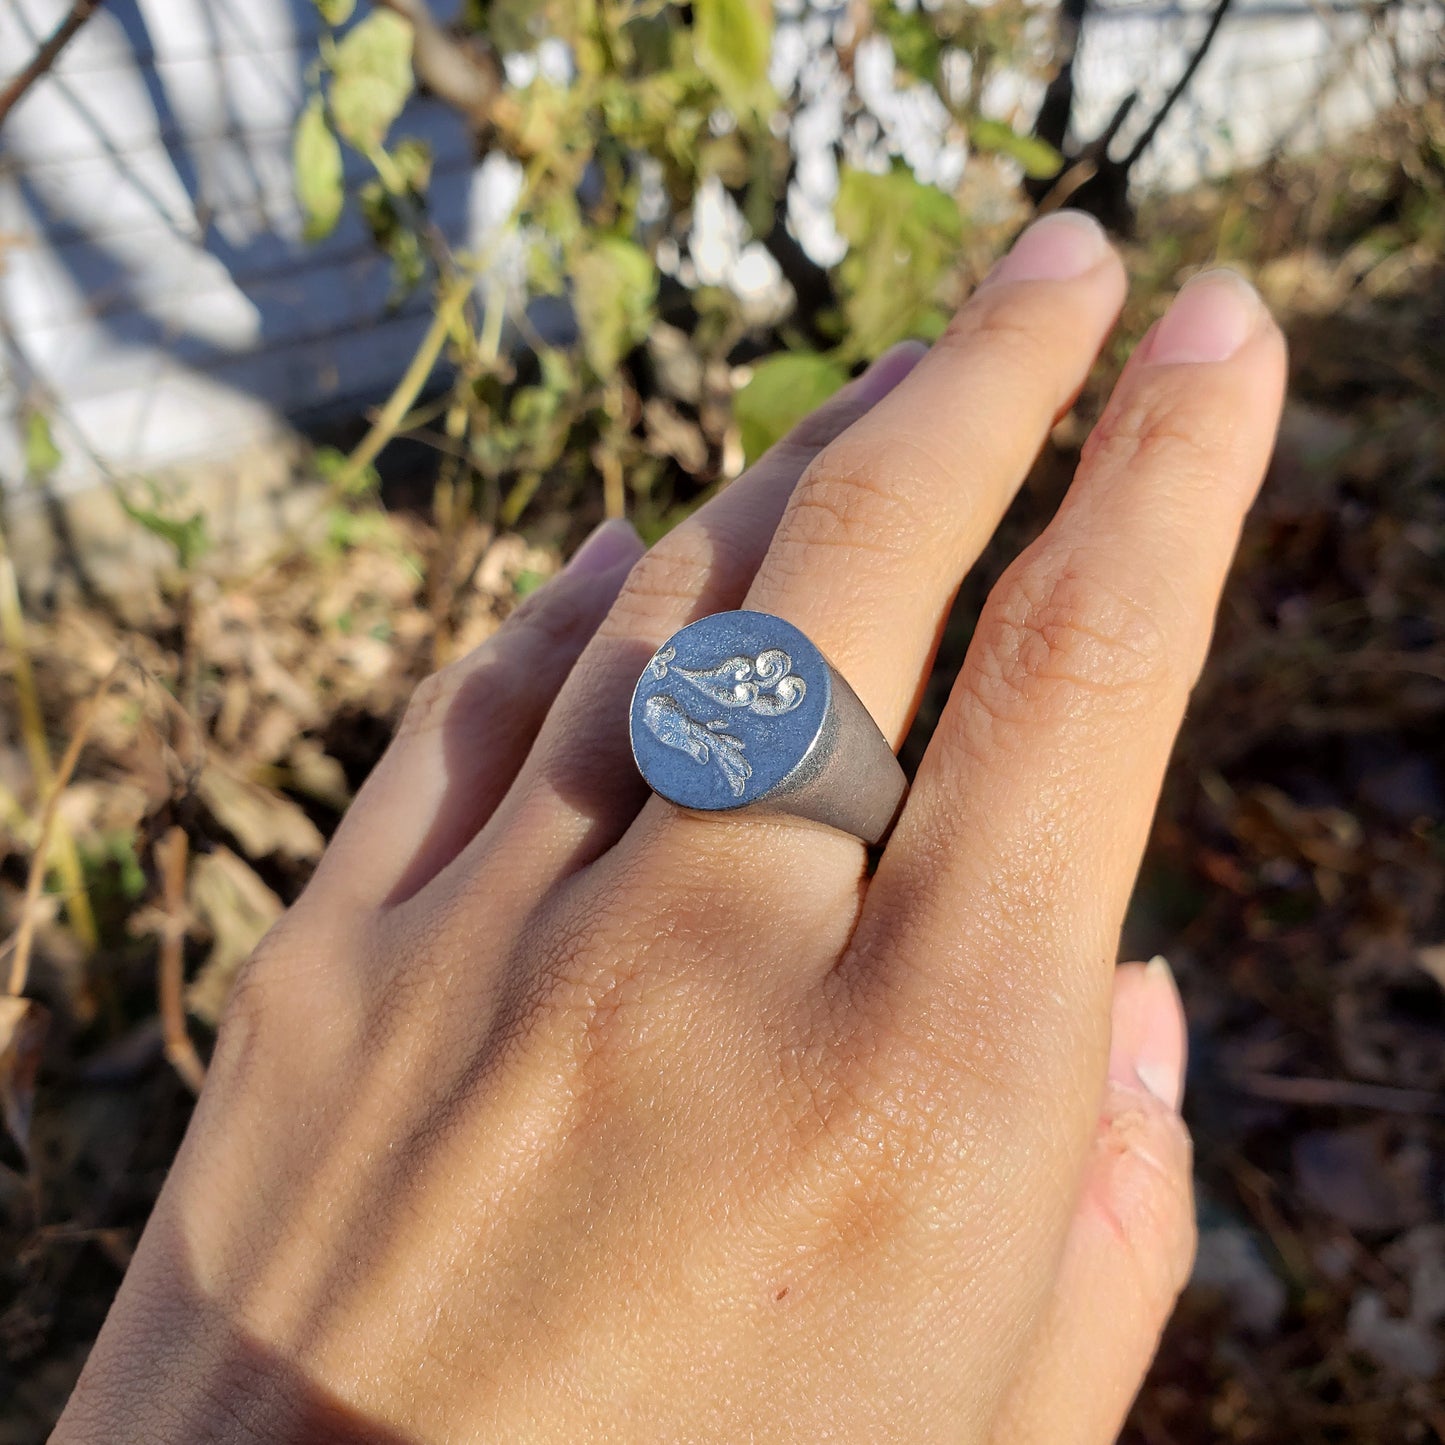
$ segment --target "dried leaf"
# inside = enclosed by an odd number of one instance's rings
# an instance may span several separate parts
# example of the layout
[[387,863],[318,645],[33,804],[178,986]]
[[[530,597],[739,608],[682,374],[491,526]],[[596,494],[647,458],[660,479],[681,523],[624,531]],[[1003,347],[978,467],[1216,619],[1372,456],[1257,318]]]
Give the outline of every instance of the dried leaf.
[[1348,1314],[1347,1333],[1351,1344],[1373,1358],[1378,1364],[1416,1379],[1427,1380],[1435,1376],[1445,1364],[1445,1344],[1432,1322],[1413,1316],[1397,1317],[1390,1314],[1382,1297],[1374,1291],[1365,1289],[1355,1297]]
[[36,1080],[50,1017],[49,1011],[36,1001],[25,997],[0,997],[0,1114],[8,1131],[28,1161],[29,1157],[29,1140]]
[[1417,949],[1416,960],[1420,968],[1438,983],[1445,990],[1445,944],[1437,944]]
[[1294,1175],[1301,1193],[1318,1209],[1350,1229],[1365,1232],[1384,1232],[1427,1221],[1431,1214],[1430,1183],[1431,1161],[1428,1152],[1407,1138],[1399,1141],[1387,1121],[1378,1120],[1361,1125],[1335,1130],[1317,1130],[1300,1135],[1293,1144]]
[[293,860],[310,861],[320,857],[325,842],[318,828],[297,804],[268,788],[224,770],[214,759],[200,776],[198,794],[217,820],[233,835],[250,858],[262,858],[277,854]]
[[1287,1302],[1287,1292],[1283,1282],[1266,1261],[1253,1234],[1240,1225],[1230,1222],[1201,1229],[1190,1288],[1221,1297],[1228,1303],[1232,1316],[1244,1331],[1257,1336],[1267,1336],[1276,1329]]
[[210,953],[187,992],[189,1010],[213,1026],[218,1022],[238,969],[284,910],[281,901],[245,862],[228,849],[220,848],[196,858],[192,866],[190,890],[193,913],[213,936]]
[[315,739],[303,738],[296,741],[287,755],[290,786],[292,790],[326,804],[340,813],[351,803],[352,793],[343,768],[337,759],[326,753]]

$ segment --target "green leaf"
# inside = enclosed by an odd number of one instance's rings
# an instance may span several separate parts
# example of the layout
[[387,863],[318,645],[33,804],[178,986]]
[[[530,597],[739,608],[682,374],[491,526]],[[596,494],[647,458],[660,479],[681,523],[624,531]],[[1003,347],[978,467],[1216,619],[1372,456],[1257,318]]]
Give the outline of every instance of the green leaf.
[[164,510],[170,504],[154,482],[146,481],[152,504],[149,508],[137,505],[121,494],[117,499],[127,516],[147,531],[172,547],[179,569],[186,571],[208,551],[211,545],[205,515],[199,511],[183,519],[170,515]]
[[54,473],[63,459],[62,454],[55,443],[49,419],[44,413],[36,410],[28,410],[24,419],[24,462],[27,476],[33,480],[42,481]]
[[[347,454],[332,446],[320,446],[312,454],[312,464],[317,474],[322,480],[333,484],[347,472],[350,460]],[[350,497],[366,496],[380,490],[380,476],[374,465],[367,465],[353,480],[344,494]]]
[[355,6],[355,0],[314,0],[316,8],[327,26],[338,27],[346,23],[352,16]]
[[889,40],[898,69],[907,76],[930,82],[936,74],[942,53],[943,43],[937,28],[934,14],[921,6],[911,11],[900,10],[892,0],[880,0],[874,7],[874,19],[879,30]]
[[632,242],[615,236],[602,236],[573,265],[573,303],[582,335],[584,354],[594,374],[607,378],[624,354],[644,338],[651,326],[658,281],[655,265],[646,252]]
[[413,137],[403,137],[389,150],[393,168],[407,189],[415,196],[424,196],[431,178],[433,158],[430,144],[424,140]]
[[[346,552],[356,548],[371,545],[395,544],[395,531],[390,518],[375,507],[365,507],[357,511],[339,502],[327,508],[324,516],[327,546],[334,552]],[[349,618],[348,632],[354,630],[355,618]]]
[[387,305],[395,307],[414,291],[426,276],[426,257],[416,231],[404,223],[394,198],[378,178],[365,183],[358,194],[359,207],[376,243],[390,258],[392,270],[392,286]]
[[963,232],[956,201],[936,187],[921,183],[901,164],[884,176],[850,169],[841,176],[834,221],[850,248],[837,270],[847,332],[844,349],[850,358],[873,358],[902,338],[921,333],[937,323],[937,289],[952,265]]
[[464,17],[464,23],[487,36],[497,52],[505,55],[533,51],[547,33],[545,6],[541,0],[490,0],[480,15]]
[[749,381],[734,396],[734,415],[739,425],[745,458],[750,465],[806,415],[833,395],[848,379],[848,373],[839,362],[824,354],[798,351],[777,354],[757,364]]
[[533,295],[556,296],[565,292],[565,278],[563,274],[560,255],[554,242],[546,235],[527,236],[526,265],[527,286]]
[[740,119],[760,117],[774,109],[775,101],[768,77],[772,37],[772,0],[693,0],[693,37],[695,62],[713,84],[729,109]]
[[1063,157],[1051,144],[1035,136],[1021,134],[1002,121],[979,118],[969,124],[969,137],[976,149],[1005,156],[1017,162],[1030,179],[1048,180],[1057,175],[1063,166]]
[[330,100],[337,130],[348,142],[363,152],[380,145],[411,94],[414,82],[411,64],[412,30],[407,21],[390,11],[374,11],[347,33],[335,48]]
[[321,240],[333,230],[340,216],[344,202],[342,154],[336,138],[328,124],[320,97],[312,95],[298,121],[293,139],[293,161],[297,199],[303,210],[305,238],[309,241]]

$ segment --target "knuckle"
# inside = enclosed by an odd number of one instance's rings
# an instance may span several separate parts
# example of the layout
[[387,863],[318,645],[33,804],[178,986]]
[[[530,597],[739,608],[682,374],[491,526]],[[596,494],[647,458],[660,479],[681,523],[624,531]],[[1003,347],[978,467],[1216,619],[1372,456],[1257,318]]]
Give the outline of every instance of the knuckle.
[[906,1079],[868,1068],[834,1072],[825,1079],[792,1080],[785,1092],[788,1128],[793,1142],[793,1166],[804,1186],[796,1197],[805,1202],[810,1226],[835,1264],[870,1254],[915,1249],[928,1237],[939,1157],[945,1147],[936,1111]]
[[313,950],[293,912],[286,914],[268,931],[238,971],[223,1010],[207,1080],[235,1086],[274,1061],[315,1056],[307,1041],[317,1017],[327,1017],[332,1001],[319,997],[319,970],[308,965]]
[[523,600],[511,613],[494,636],[483,643],[480,652],[526,647],[533,648],[539,644],[554,646],[573,638],[586,627],[596,609],[588,605],[589,599],[584,589],[569,585],[570,579],[559,576]]
[[1229,453],[1234,428],[1229,414],[1210,404],[1211,399],[1182,388],[1176,378],[1159,378],[1146,385],[1135,385],[1107,409],[1084,444],[1080,468],[1112,475],[1138,469],[1174,477],[1206,476],[1218,467],[1220,457]]
[[856,409],[848,404],[847,399],[835,396],[799,421],[773,448],[773,455],[779,461],[794,461],[800,469],[817,451],[831,442],[845,427],[852,418]]
[[946,348],[964,350],[987,349],[990,365],[1033,376],[1047,375],[1057,366],[1057,310],[1051,299],[1030,288],[1010,293],[980,292],[975,303],[959,309],[940,338]]
[[1162,1316],[1188,1282],[1198,1241],[1192,1182],[1192,1145],[1188,1131],[1179,1115],[1159,1102],[1111,1084],[1106,1101],[1105,1118],[1096,1142],[1096,1156],[1104,1159],[1104,1181],[1096,1202],[1146,1302]]
[[808,549],[842,547],[852,552],[875,552],[888,556],[913,549],[925,521],[918,499],[938,494],[940,467],[914,442],[892,435],[885,437],[854,435],[823,449],[805,471],[778,531],[778,542]]
[[514,998],[499,1026],[507,1037],[535,1036],[540,1029],[571,1062],[573,1076],[584,1090],[606,1094],[623,1078],[646,1072],[648,1058],[676,1058],[676,1030],[700,1016],[697,979],[658,943],[674,932],[703,941],[687,919],[674,920],[661,916],[667,905],[659,902],[658,911],[639,909],[629,889],[592,894],[586,909],[558,920],[538,942],[530,984]]
[[434,730],[441,724],[458,689],[461,678],[461,663],[453,663],[425,677],[418,683],[406,705],[398,731],[400,736],[413,736]]
[[207,1074],[207,1088],[214,1080],[223,1087],[243,1087],[248,1078],[299,1069],[310,1078],[319,1078],[336,1065],[363,1027],[364,1005],[337,965],[339,955],[356,945],[306,917],[304,901],[280,918],[242,964],[225,1002]]
[[1124,712],[1151,705],[1176,684],[1179,667],[1157,613],[1108,576],[1113,565],[1109,558],[1071,549],[1059,556],[1043,553],[1026,559],[1005,578],[985,609],[971,656],[968,680],[974,697],[999,722],[1016,723],[1031,718],[1054,723],[1083,707],[1105,706]]
[[660,617],[674,615],[682,605],[690,605],[721,560],[719,544],[701,529],[684,525],[671,532],[634,565],[602,628],[603,635],[614,637],[650,632]]

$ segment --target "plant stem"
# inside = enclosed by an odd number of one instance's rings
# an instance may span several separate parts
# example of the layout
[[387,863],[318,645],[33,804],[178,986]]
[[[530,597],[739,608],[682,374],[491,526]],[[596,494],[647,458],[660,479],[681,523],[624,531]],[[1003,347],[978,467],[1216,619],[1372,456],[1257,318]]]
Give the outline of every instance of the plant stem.
[[[126,664],[118,661],[102,680],[89,701],[58,767],[48,782],[35,848],[30,865],[11,965],[7,992],[17,997],[25,991],[34,936],[37,907],[45,873],[45,859],[53,839],[69,838],[69,834],[59,834],[58,804],[68,784],[112,682]],[[92,931],[94,924],[82,883],[80,890],[65,903],[73,926],[77,924],[72,904],[79,899],[84,901]],[[69,844],[74,855],[73,839]]]
[[351,492],[385,446],[392,440],[430,375],[473,285],[470,273],[452,279],[444,289],[430,326],[401,379],[363,439],[347,458],[332,481],[336,491],[343,495]]
[[0,91],[0,124],[4,121],[12,109],[36,81],[51,69],[61,52],[73,37],[102,4],[104,0],[76,0],[56,28],[30,59]]
[[[0,633],[12,655],[21,731],[38,793],[48,813],[58,792],[45,731],[44,719],[25,633],[25,626],[13,564],[0,536]],[[48,852],[60,879],[66,917],[87,951],[93,952],[98,945],[98,933],[74,839],[68,827],[57,817],[47,830],[42,824],[35,851],[42,870]]]
[[183,990],[183,950],[187,927],[185,898],[189,840],[183,828],[172,825],[155,847],[154,854],[162,882],[163,896],[163,916],[159,930],[158,990],[165,1054],[179,1076],[193,1092],[199,1094],[205,1078],[205,1069],[190,1038],[185,1017]]

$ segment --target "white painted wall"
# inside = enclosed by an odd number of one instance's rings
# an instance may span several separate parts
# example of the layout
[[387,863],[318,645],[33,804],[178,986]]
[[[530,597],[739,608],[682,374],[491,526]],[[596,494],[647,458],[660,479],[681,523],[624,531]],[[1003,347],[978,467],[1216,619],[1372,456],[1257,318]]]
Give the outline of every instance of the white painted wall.
[[[1377,21],[1359,0],[1237,0],[1190,87],[1171,112],[1135,174],[1139,184],[1177,189],[1260,162],[1281,146],[1292,153],[1320,150],[1366,124],[1380,111],[1402,99],[1419,101],[1424,69],[1432,52],[1439,61],[1445,6],[1437,0],[1403,0]],[[1167,93],[1204,30],[1212,3],[1182,5],[1175,0],[1104,0],[1085,30],[1079,61],[1080,83],[1076,119],[1084,136],[1099,133],[1124,95],[1137,88],[1141,98],[1118,142],[1122,155]],[[1398,94],[1402,78],[1409,94]]]
[[[311,0],[109,0],[14,111],[0,136],[0,482],[14,490],[22,474],[18,420],[26,404],[49,412],[66,459],[60,485],[70,490],[93,481],[104,467],[123,473],[234,453],[275,432],[282,417],[355,407],[386,392],[421,334],[425,296],[388,315],[388,272],[353,215],[321,246],[303,244],[289,169],[290,136],[318,26]],[[1442,0],[1408,0],[1394,11],[1394,36],[1370,38],[1359,6],[1312,0],[1240,0],[1188,100],[1176,110],[1152,151],[1143,179],[1175,187],[1261,157],[1284,138],[1297,148],[1321,145],[1363,122],[1395,97],[1394,42],[1416,58],[1438,39]],[[1170,84],[1203,13],[1172,0],[1106,0],[1087,28],[1079,63],[1079,117],[1085,134],[1101,126],[1124,92],[1142,90],[1141,117]],[[461,125],[443,107],[419,100],[401,124],[434,146],[436,219],[459,242],[490,206]],[[873,100],[908,159],[947,184],[967,159],[941,145],[925,98],[893,92],[888,54],[874,58]],[[826,83],[799,129],[805,158],[795,199],[799,229],[821,259],[827,256],[833,161]],[[69,0],[0,0],[0,75],[16,71],[64,12]],[[776,71],[795,74],[837,18],[784,2]],[[1037,104],[1036,86],[1003,83],[995,100],[1001,112]]]
[[[386,392],[424,328],[425,295],[387,314],[388,270],[353,213],[321,245],[304,244],[290,173],[291,134],[319,24],[310,0],[109,0],[13,112],[0,138],[0,476],[13,488],[20,474],[18,411],[28,403],[50,411],[66,462],[62,483],[93,480],[97,458],[121,473],[238,450],[275,430],[278,415],[349,406]],[[434,146],[438,221],[458,241],[465,235],[473,164],[463,127],[444,107],[417,101],[403,123]],[[0,73],[18,68],[68,7],[68,0],[0,0]]]

